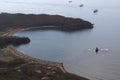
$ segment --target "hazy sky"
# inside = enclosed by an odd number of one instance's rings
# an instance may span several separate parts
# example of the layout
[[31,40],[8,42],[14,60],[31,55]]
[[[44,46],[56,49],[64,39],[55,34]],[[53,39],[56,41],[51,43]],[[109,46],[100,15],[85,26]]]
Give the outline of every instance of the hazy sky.
[[[113,4],[117,4],[116,5],[120,3],[120,0],[72,0],[74,4],[75,3],[81,3],[92,4],[96,5],[95,4],[99,5],[100,4],[111,4],[109,5]],[[11,2],[16,3],[18,2],[19,4],[20,2],[25,3],[32,3],[30,2],[39,3],[58,3],[63,2],[67,2],[70,0],[0,0],[0,2],[9,2],[13,3]]]
[[[83,3],[87,5],[119,5],[120,4],[120,0],[72,0],[74,5],[74,2],[76,5],[76,3],[80,4]],[[66,3],[70,0],[0,0],[0,4],[1,2],[8,3],[27,3],[25,4],[34,3]]]
[[[119,9],[120,7],[120,0],[71,0],[74,2],[70,3],[68,1],[70,0],[0,0],[0,12],[14,12],[12,13],[16,12],[20,13],[22,12],[31,13],[35,12],[33,13],[37,13],[41,12],[46,13],[50,12],[53,13],[53,12],[55,13],[60,12],[58,13],[62,13],[70,9],[67,8],[71,7],[74,7],[75,5],[76,9],[80,4],[84,4],[84,8],[88,8],[92,9],[99,8],[97,9],[102,8],[115,8]],[[75,8],[73,8],[74,11]],[[67,9],[64,9],[65,8]]]

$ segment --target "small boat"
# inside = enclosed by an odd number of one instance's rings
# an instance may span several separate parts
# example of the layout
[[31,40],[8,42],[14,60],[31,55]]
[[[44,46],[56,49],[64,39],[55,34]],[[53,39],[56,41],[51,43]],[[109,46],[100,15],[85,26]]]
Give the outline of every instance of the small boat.
[[98,11],[98,9],[96,9],[92,12],[95,13],[99,12]]
[[96,46],[95,52],[98,53],[99,50]]

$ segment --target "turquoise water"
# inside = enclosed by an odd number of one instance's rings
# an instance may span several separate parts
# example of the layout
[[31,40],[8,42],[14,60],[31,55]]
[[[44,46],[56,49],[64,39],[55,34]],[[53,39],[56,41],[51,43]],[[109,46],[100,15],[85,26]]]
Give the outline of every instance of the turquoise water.
[[[27,13],[25,14],[32,13],[39,14],[43,13],[52,14],[56,14],[63,15],[68,17],[81,18],[88,21],[92,22],[94,24],[94,28],[93,29],[85,30],[74,32],[67,32],[51,30],[46,30],[34,29],[21,32],[20,32],[15,35],[21,36],[25,36],[30,37],[31,41],[31,43],[27,45],[21,46],[17,49],[24,52],[26,52],[25,53],[34,57],[43,59],[53,61],[63,62],[65,67],[68,71],[91,79],[92,80],[120,80],[120,36],[119,38],[120,30],[120,15],[119,17],[120,11],[120,1],[118,0],[105,0],[107,1],[101,0],[73,0],[73,2],[69,4],[67,0],[50,0],[46,1],[30,0],[32,1],[25,0],[27,1],[20,0],[16,1],[12,0],[7,1],[1,0],[0,7],[0,12],[22,13]],[[100,51],[96,54],[93,50],[97,47],[101,49],[109,49],[108,51],[104,50]],[[93,11],[94,9],[98,9],[98,13],[94,14]],[[79,5],[84,3],[84,7],[80,8]]]

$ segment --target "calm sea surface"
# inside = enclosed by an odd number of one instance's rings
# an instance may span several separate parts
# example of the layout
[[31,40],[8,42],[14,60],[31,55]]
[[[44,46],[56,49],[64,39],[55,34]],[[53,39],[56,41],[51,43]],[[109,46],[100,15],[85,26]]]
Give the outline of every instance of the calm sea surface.
[[[26,0],[27,1],[21,0],[16,1],[14,0],[0,0],[1,1],[0,6],[0,12],[20,13],[24,13],[28,14],[30,13],[39,14],[43,13],[52,14],[57,14],[75,18],[81,18],[88,21],[92,22],[94,24],[94,28],[93,29],[85,30],[74,32],[67,32],[51,30],[47,30],[33,29],[17,33],[16,35],[21,36],[26,36],[30,38],[31,39],[31,43],[27,45],[25,45],[18,47],[18,50],[22,51],[31,56],[42,59],[53,61],[63,62],[66,69],[70,72],[89,78],[92,80],[120,80],[120,28],[120,1],[118,0],[73,0],[73,2],[69,4],[67,0],[52,0],[44,1],[30,0],[32,1]],[[93,51],[96,47],[97,47],[101,49],[97,54]],[[94,14],[93,11],[94,9],[98,9],[98,13]],[[80,8],[79,5],[84,3],[84,7]]]

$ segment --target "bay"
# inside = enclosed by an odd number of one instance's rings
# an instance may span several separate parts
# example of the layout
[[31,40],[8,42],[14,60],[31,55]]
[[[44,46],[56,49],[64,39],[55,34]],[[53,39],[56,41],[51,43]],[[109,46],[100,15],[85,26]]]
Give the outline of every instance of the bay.
[[[32,14],[30,13],[37,14],[43,14],[41,13],[50,14],[57,14],[62,15],[67,17],[80,18],[91,22],[95,25],[93,29],[85,30],[74,32],[69,32],[50,30],[46,30],[34,29],[21,32],[14,34],[20,36],[25,36],[30,37],[31,41],[31,43],[27,45],[21,46],[17,49],[31,56],[38,58],[52,61],[63,62],[66,70],[73,73],[89,78],[92,80],[119,80],[120,78],[120,49],[120,36],[119,38],[120,30],[120,15],[119,17],[120,11],[120,1],[116,0],[105,0],[107,1],[101,0],[73,0],[73,2],[69,4],[67,0],[60,0],[36,1],[38,0],[32,1],[33,0],[29,1],[28,0],[24,1],[20,0],[16,1],[12,0],[8,1],[1,0],[0,7],[0,12],[19,13]],[[101,49],[109,49],[108,51],[102,50],[97,53],[97,55],[93,50],[97,47]],[[98,9],[98,12],[94,14],[93,11],[94,9]],[[79,7],[80,4],[84,4],[84,7]]]

